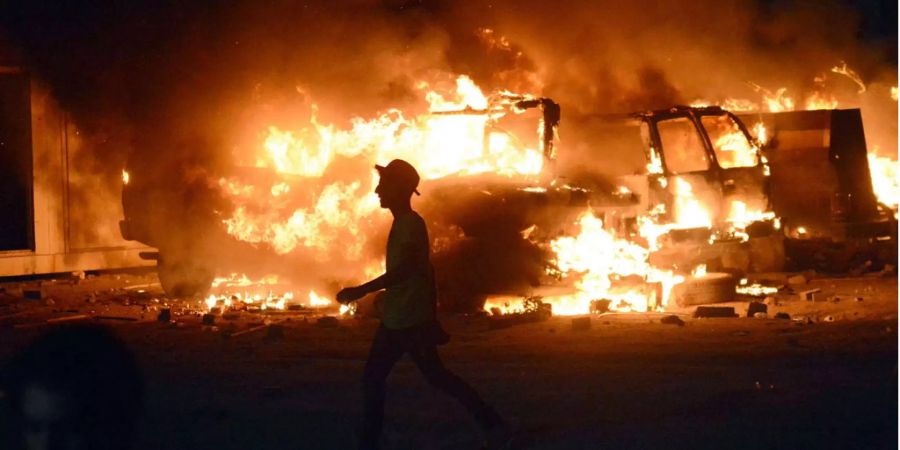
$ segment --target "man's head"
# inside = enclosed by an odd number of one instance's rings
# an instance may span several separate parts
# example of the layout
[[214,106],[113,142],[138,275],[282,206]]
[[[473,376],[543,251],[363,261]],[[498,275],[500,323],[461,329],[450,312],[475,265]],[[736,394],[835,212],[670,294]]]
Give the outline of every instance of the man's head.
[[379,197],[382,208],[391,208],[401,205],[408,204],[410,197],[413,193],[419,195],[417,188],[420,178],[415,168],[407,162],[399,159],[395,159],[386,166],[375,166],[379,173],[380,179],[375,191]]

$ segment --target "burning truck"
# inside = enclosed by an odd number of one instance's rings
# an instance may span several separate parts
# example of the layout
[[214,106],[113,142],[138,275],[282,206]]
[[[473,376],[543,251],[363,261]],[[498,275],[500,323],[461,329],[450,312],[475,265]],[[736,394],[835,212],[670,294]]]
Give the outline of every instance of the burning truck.
[[[790,154],[797,146],[790,123],[807,123],[802,119],[788,120],[779,115],[738,115],[716,106],[681,106],[629,114],[576,117],[567,122],[560,140],[561,108],[552,99],[502,92],[487,97],[466,77],[458,77],[455,96],[428,91],[429,112],[412,118],[393,110],[371,121],[357,120],[348,131],[312,120],[298,134],[270,127],[263,146],[265,152],[249,164],[202,165],[188,157],[169,167],[133,159],[124,173],[122,236],[158,248],[143,255],[158,261],[160,282],[173,296],[203,295],[216,280],[216,274],[251,273],[255,279],[278,272],[308,286],[310,303],[328,303],[325,293],[363,273],[375,274],[382,268],[370,238],[385,232],[372,191],[375,181],[372,163],[399,157],[411,161],[423,175],[421,212],[430,223],[442,307],[466,311],[483,309],[499,314],[549,306],[555,314],[580,314],[596,311],[643,311],[664,309],[676,285],[699,277],[707,269],[735,274],[781,270],[785,264],[785,229],[796,232],[810,217],[772,196],[796,188],[782,174],[792,173]],[[826,187],[831,213],[816,213],[832,227],[818,236],[835,240],[835,229],[867,229],[856,236],[893,239],[897,231],[892,213],[876,203],[868,177],[859,110],[814,112],[839,118],[817,124],[824,132],[843,136],[818,147],[806,146],[807,153],[832,155],[831,164],[817,168],[840,181]],[[303,270],[327,262],[338,271]],[[187,156],[205,143],[184,149]]]

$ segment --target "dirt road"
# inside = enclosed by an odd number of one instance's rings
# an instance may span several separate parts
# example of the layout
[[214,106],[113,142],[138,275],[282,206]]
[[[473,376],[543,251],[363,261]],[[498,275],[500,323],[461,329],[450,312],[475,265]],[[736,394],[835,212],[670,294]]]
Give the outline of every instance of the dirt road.
[[[589,331],[573,331],[570,318],[556,317],[546,321],[493,330],[486,318],[454,317],[445,320],[454,340],[442,349],[447,365],[473,384],[517,429],[516,449],[747,448],[897,448],[897,279],[854,282],[873,287],[862,302],[820,305],[807,321],[740,318],[687,320],[684,326],[660,324],[659,315],[616,315],[593,317]],[[202,328],[198,319],[184,318],[182,327],[150,320],[108,321],[137,354],[147,379],[147,406],[137,447],[149,449],[352,449],[360,404],[359,380],[375,321],[342,320],[337,328],[326,328],[299,317],[285,322],[283,339],[267,339],[266,329],[226,339],[223,329]],[[389,378],[386,433],[389,449],[479,449],[477,429],[462,408],[429,387],[406,359]],[[0,364],[45,327],[6,325],[0,333]],[[811,305],[781,306],[799,315]],[[825,280],[827,286],[849,282]]]

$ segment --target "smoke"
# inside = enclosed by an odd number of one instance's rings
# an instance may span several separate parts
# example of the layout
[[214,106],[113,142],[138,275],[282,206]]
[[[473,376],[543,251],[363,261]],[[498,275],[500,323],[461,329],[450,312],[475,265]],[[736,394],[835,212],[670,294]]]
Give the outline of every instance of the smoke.
[[[784,86],[799,99],[826,86],[847,107],[865,105],[864,114],[894,119],[873,122],[875,138],[884,150],[896,151],[896,103],[885,93],[897,78],[896,29],[884,33],[867,28],[882,7],[897,14],[895,2],[868,2],[864,8],[848,2],[760,1],[754,2],[705,0],[690,2],[561,0],[503,0],[488,2],[356,0],[341,3],[304,1],[246,2],[118,2],[101,6],[88,2],[38,2],[8,1],[0,12],[0,64],[26,66],[89,136],[103,135],[103,145],[81,153],[79,166],[104,173],[110,191],[116,192],[119,167],[110,167],[102,161],[120,161],[127,152],[142,170],[162,184],[180,183],[170,167],[202,166],[211,179],[226,170],[231,156],[258,147],[268,126],[292,129],[298,124],[308,124],[315,110],[317,122],[346,127],[354,116],[369,118],[392,107],[413,113],[425,111],[421,83],[450,86],[457,74],[468,74],[486,91],[505,89],[553,98],[562,105],[564,143],[567,120],[595,114],[661,108],[698,99],[761,98],[757,86],[773,90]],[[828,70],[843,60],[873,86],[864,97],[853,82]]]

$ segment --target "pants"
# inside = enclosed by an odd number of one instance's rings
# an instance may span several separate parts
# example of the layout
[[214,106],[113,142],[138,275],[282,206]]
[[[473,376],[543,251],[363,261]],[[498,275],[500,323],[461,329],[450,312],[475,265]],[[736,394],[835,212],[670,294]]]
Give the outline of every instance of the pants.
[[453,397],[465,407],[483,430],[489,429],[499,424],[501,420],[494,410],[483,401],[475,390],[464,381],[444,367],[434,344],[423,343],[400,330],[390,330],[381,325],[375,336],[365,367],[363,380],[364,406],[364,423],[361,436],[360,449],[377,449],[383,423],[386,388],[386,380],[394,365],[405,353],[409,353],[413,361],[430,385]]

